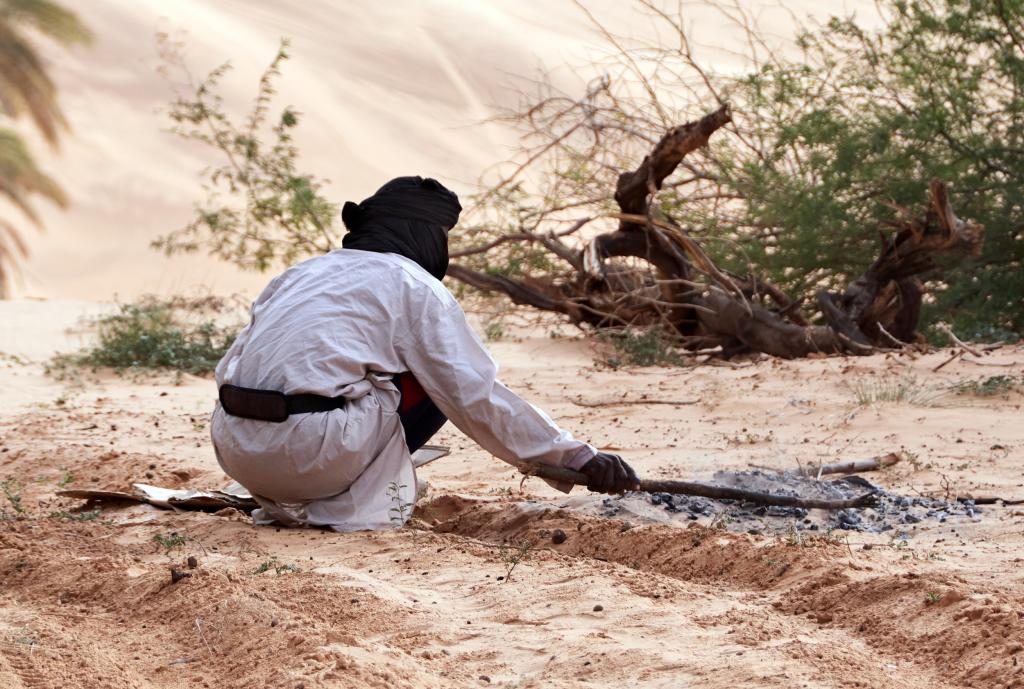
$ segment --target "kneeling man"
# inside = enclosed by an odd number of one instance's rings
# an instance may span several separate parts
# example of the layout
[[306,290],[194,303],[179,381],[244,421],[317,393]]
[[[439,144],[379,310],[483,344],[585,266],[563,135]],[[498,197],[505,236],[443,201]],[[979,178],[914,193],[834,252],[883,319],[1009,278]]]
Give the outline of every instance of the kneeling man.
[[493,455],[507,461],[523,460],[578,469],[589,477],[591,491],[614,493],[638,487],[637,475],[619,456],[599,452],[556,425],[543,411],[521,399],[497,380],[497,366],[469,325],[459,304],[441,283],[448,266],[448,232],[456,224],[461,208],[456,195],[431,178],[402,177],[392,180],[360,204],[346,203],[341,216],[347,229],[342,249],[302,262],[273,279],[252,306],[251,319],[215,370],[220,395],[210,427],[217,458],[224,471],[248,489],[262,506],[253,513],[258,523],[325,525],[341,531],[398,527],[408,510],[394,511],[396,499],[408,504],[415,501],[416,480],[411,456],[448,420]]

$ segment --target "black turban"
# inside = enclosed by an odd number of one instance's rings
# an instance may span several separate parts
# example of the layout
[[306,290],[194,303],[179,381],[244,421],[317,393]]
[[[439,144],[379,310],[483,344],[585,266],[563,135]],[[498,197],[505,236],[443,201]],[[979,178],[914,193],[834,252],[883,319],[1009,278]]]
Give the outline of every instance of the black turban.
[[395,178],[384,185],[372,196],[357,204],[347,201],[342,208],[342,219],[349,232],[343,237],[342,248],[387,253],[395,253],[413,260],[439,280],[443,278],[448,268],[448,232],[457,222],[461,208],[457,195],[432,178],[410,176]]

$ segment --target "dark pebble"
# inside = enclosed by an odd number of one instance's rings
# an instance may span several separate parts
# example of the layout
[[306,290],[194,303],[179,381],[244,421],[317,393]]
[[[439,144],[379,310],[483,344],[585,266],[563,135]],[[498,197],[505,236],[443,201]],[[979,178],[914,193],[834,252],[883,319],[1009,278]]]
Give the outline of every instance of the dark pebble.
[[567,538],[566,534],[563,530],[559,529],[555,529],[552,534],[551,539],[554,544],[560,544],[565,542]]
[[195,569],[198,565],[197,558],[193,556],[189,556],[186,562],[189,569]]
[[173,567],[170,571],[171,575],[171,579],[172,583],[176,583],[182,579],[191,577],[193,575],[190,573],[181,571]]
[[603,606],[599,604],[598,604],[593,607],[593,611],[596,612],[600,612],[604,610]]

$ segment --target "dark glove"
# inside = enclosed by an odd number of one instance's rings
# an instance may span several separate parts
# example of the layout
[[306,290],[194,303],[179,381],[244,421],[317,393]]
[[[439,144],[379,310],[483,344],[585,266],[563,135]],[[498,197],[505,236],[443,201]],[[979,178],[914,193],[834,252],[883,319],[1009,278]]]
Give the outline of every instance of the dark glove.
[[580,472],[588,477],[587,488],[592,491],[602,493],[620,493],[630,490],[638,490],[640,481],[634,470],[620,457],[613,454],[599,452],[596,456],[581,467]]

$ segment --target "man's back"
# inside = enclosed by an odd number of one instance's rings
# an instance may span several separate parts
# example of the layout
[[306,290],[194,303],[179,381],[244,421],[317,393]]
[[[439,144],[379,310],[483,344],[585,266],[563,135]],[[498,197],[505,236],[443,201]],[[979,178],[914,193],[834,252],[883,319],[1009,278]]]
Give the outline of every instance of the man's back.
[[406,369],[394,346],[429,299],[454,300],[441,283],[407,259],[395,255],[343,249],[300,263],[273,280],[254,304],[252,322],[244,329],[217,369],[218,384],[229,383],[245,387],[279,390],[288,394],[310,392],[333,397],[346,385],[365,379],[369,372],[397,373]]

